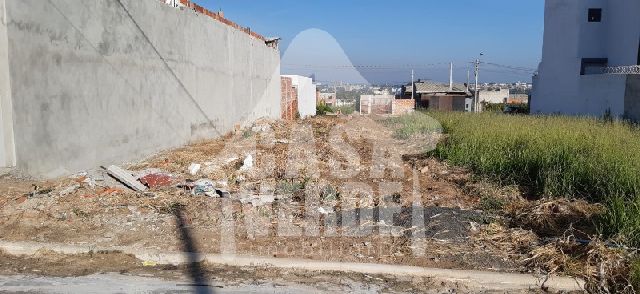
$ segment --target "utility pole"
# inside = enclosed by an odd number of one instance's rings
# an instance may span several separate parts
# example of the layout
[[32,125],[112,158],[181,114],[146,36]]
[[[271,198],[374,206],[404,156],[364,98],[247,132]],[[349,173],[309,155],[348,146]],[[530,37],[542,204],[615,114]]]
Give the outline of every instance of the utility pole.
[[453,90],[453,62],[451,62],[450,65],[449,86],[449,91],[452,92]]
[[470,84],[470,71],[468,68],[467,75],[467,81],[466,85],[467,91],[468,93],[470,88],[469,82]]
[[478,102],[479,96],[478,84],[479,74],[479,65],[480,61],[478,57],[475,62],[475,89],[474,108],[474,112],[479,112],[479,100]]
[[414,70],[411,71],[411,76],[412,92],[412,98],[415,102],[415,89],[414,74]]

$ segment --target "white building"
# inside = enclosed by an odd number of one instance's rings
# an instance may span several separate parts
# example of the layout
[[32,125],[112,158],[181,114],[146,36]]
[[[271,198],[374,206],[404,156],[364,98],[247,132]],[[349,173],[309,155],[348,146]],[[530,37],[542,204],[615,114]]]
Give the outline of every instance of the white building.
[[480,90],[478,95],[479,97],[479,101],[492,104],[507,103],[510,95],[510,90],[508,89],[504,89],[500,88],[498,89],[494,89]]
[[283,77],[287,77],[292,79],[292,85],[296,87],[297,91],[298,103],[298,111],[301,117],[304,118],[316,115],[316,107],[317,101],[316,92],[316,85],[314,85],[312,79],[308,77],[301,76],[295,75],[283,75]]
[[545,9],[545,28],[542,61],[539,66],[539,74],[534,77],[534,86],[532,91],[531,108],[532,113],[557,113],[579,115],[601,116],[608,112],[617,117],[626,117],[636,120],[640,117],[640,75],[610,74],[624,65],[624,70],[638,70],[637,66],[640,62],[639,40],[640,36],[640,0],[546,0]]

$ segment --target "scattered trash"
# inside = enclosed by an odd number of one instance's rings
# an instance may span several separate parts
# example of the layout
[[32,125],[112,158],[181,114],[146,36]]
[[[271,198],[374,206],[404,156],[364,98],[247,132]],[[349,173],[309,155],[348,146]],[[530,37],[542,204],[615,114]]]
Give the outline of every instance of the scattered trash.
[[82,186],[79,184],[74,184],[66,188],[59,192],[60,197],[61,196],[65,196],[71,194],[72,194]]
[[137,180],[130,172],[123,169],[114,165],[107,167],[106,169],[109,174],[123,183],[134,190],[139,192],[143,192],[147,190],[147,187]]
[[165,173],[154,173],[145,176],[139,179],[141,183],[152,189],[159,187],[164,187],[172,185],[173,179],[172,175]]
[[255,125],[257,126],[252,127],[251,131],[255,133],[266,132],[272,129],[271,128],[269,125]]
[[215,187],[213,181],[212,181],[208,179],[201,179],[193,183],[193,187],[191,191],[192,195],[198,196],[205,195],[211,197],[216,197],[217,195]]
[[[203,195],[216,198],[220,197],[227,198],[231,196],[230,192],[223,190],[217,189],[214,182],[208,179],[201,179],[192,184],[191,192],[193,196],[201,196]],[[188,187],[188,185],[183,185],[183,187],[186,186]]]
[[244,197],[239,199],[242,204],[246,204],[250,203],[255,207],[263,206],[275,202],[278,198],[274,195],[248,195]]
[[254,165],[253,156],[249,154],[244,160],[243,165],[241,168],[242,171],[246,171],[252,169]]
[[189,173],[194,176],[197,175],[200,170],[202,166],[201,164],[192,163],[188,168]]
[[217,189],[216,192],[220,197],[225,198],[230,198],[231,194],[229,191]]
[[144,261],[143,264],[144,267],[154,267],[158,265],[157,262],[151,261]]
[[278,144],[290,144],[290,141],[288,140],[282,139],[279,139],[275,140],[275,143]]
[[421,171],[422,174],[425,174],[429,172],[429,167],[426,166],[422,168]]
[[33,191],[25,195],[31,198],[42,196],[46,197],[51,195],[49,194],[53,192],[53,189],[49,188],[44,189],[40,189],[40,187],[39,186],[34,184],[33,187]]

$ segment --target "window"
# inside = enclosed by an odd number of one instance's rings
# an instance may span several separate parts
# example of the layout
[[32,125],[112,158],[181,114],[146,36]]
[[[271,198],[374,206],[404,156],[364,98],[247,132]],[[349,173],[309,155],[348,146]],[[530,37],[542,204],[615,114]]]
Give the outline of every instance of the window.
[[606,58],[583,58],[582,60],[581,71],[581,75],[603,74],[604,69],[608,66],[608,59]]
[[602,9],[600,8],[590,8],[588,11],[588,21],[591,22],[601,22],[602,20]]

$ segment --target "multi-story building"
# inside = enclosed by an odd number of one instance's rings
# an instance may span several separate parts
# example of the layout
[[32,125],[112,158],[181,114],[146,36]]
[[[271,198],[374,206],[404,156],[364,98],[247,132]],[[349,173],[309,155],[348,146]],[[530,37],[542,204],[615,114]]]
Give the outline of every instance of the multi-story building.
[[539,66],[538,75],[534,76],[534,85],[532,93],[531,108],[532,113],[557,113],[577,115],[601,116],[608,113],[616,117],[625,117],[635,120],[640,119],[640,75],[630,74],[634,72],[638,73],[640,61],[640,20],[637,16],[640,12],[640,0],[546,0],[545,9],[545,28],[542,61]]

